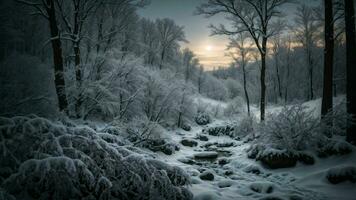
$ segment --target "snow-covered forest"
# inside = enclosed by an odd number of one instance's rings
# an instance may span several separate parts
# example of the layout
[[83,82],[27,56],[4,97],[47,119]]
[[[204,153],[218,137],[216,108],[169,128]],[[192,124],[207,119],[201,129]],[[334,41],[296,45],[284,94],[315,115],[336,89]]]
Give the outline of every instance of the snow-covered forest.
[[[288,200],[351,200],[356,198],[356,67],[355,0],[159,0],[0,0],[0,200],[66,199],[135,200],[227,200],[231,199]],[[198,40],[204,45],[197,45]]]

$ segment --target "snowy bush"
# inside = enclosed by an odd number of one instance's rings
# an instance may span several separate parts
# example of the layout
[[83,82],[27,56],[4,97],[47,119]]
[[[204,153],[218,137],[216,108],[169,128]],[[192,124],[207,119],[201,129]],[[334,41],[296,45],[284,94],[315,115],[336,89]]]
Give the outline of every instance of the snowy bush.
[[291,151],[297,151],[304,150],[308,148],[317,151],[321,157],[337,154],[344,154],[353,151],[349,144],[340,140],[339,135],[345,135],[346,129],[346,120],[349,120],[349,116],[345,111],[343,103],[335,107],[333,112],[328,113],[322,120],[313,116],[313,111],[308,111],[307,107],[298,104],[283,108],[281,112],[267,116],[265,123],[260,126],[261,137],[260,142],[271,144],[272,147],[279,149],[285,149]]
[[225,126],[220,126],[210,127],[206,129],[203,129],[202,132],[211,135],[216,136],[220,136],[224,135],[229,136],[233,138],[234,138],[234,127],[231,125],[223,125]]
[[296,165],[298,160],[299,161],[305,164],[311,164],[315,163],[313,157],[305,153],[291,151],[284,149],[283,150],[274,148],[269,145],[265,144],[253,144],[247,150],[247,152],[248,158],[255,159],[262,162],[263,164],[272,169],[285,168],[292,167]]
[[274,147],[278,149],[286,149],[290,151],[297,150],[303,150],[311,145],[315,144],[315,139],[319,138],[317,129],[319,123],[318,119],[314,118],[311,111],[306,111],[306,108],[304,106],[298,104],[288,107],[284,107],[282,111],[277,114],[272,114],[266,117],[266,120],[262,126],[260,131],[262,136],[265,141],[269,143]]
[[239,123],[239,124],[234,127],[234,136],[237,137],[243,138],[247,136],[248,136],[253,139],[254,138],[257,127],[257,119],[253,116],[244,116]]
[[224,112],[225,116],[232,117],[235,115],[237,115],[246,112],[246,106],[245,101],[242,97],[238,96],[236,97],[230,101],[229,101],[227,106],[224,110]]
[[198,112],[197,116],[195,118],[195,122],[199,125],[205,125],[210,123],[211,122],[211,118],[210,117],[207,113],[199,112]]
[[233,99],[243,94],[243,88],[240,82],[230,78],[228,78],[225,82],[226,87],[228,91],[228,93],[229,99]]
[[207,75],[206,75],[205,79],[202,85],[202,94],[203,94],[210,98],[217,100],[226,100],[228,96],[228,92],[223,82],[215,77],[209,74]]
[[140,60],[131,55],[128,55],[122,58],[121,52],[112,51],[104,60],[98,63],[93,61],[93,66],[87,66],[88,69],[86,74],[84,74],[85,78],[78,89],[76,82],[70,82],[75,80],[75,77],[72,77],[74,73],[70,70],[66,74],[69,80],[67,85],[71,85],[68,88],[68,98],[73,107],[77,107],[78,100],[81,101],[80,106],[73,111],[80,117],[85,119],[94,117],[108,120],[116,118],[124,119],[134,115],[141,114],[141,110],[134,106],[138,104],[138,100],[142,95],[142,86],[146,80],[147,69],[144,68]]
[[326,157],[334,155],[342,155],[347,154],[353,151],[353,149],[352,145],[342,140],[338,139],[323,138],[323,139],[319,141],[317,149],[316,148],[319,157]]
[[327,113],[323,118],[320,123],[320,132],[329,137],[331,137],[337,135],[345,136],[346,134],[347,125],[353,123],[355,123],[351,115],[347,113],[346,108],[346,104],[344,101],[338,104],[339,105],[334,106],[332,111]]
[[103,133],[98,133],[86,126],[65,127],[60,123],[54,123],[42,118],[32,117],[1,118],[0,129],[2,143],[1,147],[0,168],[2,172],[0,180],[5,192],[20,199],[76,199],[80,198],[99,199],[191,199],[192,195],[184,186],[190,183],[189,176],[179,168],[170,166],[160,161],[152,159],[150,155],[134,147],[126,147],[117,142],[123,139],[112,134],[111,139],[103,140]]

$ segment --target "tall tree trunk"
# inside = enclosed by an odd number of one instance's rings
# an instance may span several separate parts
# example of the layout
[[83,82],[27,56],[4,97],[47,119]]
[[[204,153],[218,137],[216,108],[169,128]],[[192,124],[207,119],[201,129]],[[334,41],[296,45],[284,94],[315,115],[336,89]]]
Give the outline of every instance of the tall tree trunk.
[[262,43],[262,52],[260,52],[261,56],[261,73],[260,77],[261,91],[260,108],[260,117],[261,121],[264,121],[265,119],[265,115],[266,93],[265,75],[266,71],[266,54],[267,38],[264,37]]
[[161,58],[159,68],[161,70],[163,66],[164,59],[165,55],[165,49],[163,49],[161,53]]
[[183,123],[182,122],[183,111],[182,111],[185,99],[185,95],[184,92],[185,89],[183,89],[183,93],[182,98],[180,104],[180,109],[178,115],[177,126],[178,128],[182,128]]
[[261,82],[261,91],[260,108],[260,117],[261,121],[264,121],[265,117],[265,101],[266,93],[265,76],[265,72],[266,68],[265,67],[266,63],[265,62],[265,55],[263,55],[261,61],[262,61],[261,74],[260,80]]
[[[277,79],[278,93],[280,99],[282,99],[281,83],[281,81],[279,71],[279,61],[278,56],[277,54],[275,59],[276,69],[276,75]],[[278,102],[278,99],[277,100]]]
[[243,84],[245,96],[247,105],[248,116],[250,116],[250,108],[249,97],[247,89],[246,73],[245,64],[244,62],[242,66],[243,72]]
[[309,76],[310,91],[310,99],[308,100],[312,100],[314,99],[313,84],[313,67],[309,67],[309,74],[310,78]]
[[58,98],[59,110],[67,112],[68,104],[66,96],[66,92],[64,74],[64,70],[62,52],[62,46],[56,17],[56,13],[53,0],[47,0],[46,2],[48,6],[46,8],[47,10],[50,29],[52,49],[53,51],[53,57],[55,76],[55,85],[57,97]]
[[80,31],[79,28],[80,24],[78,23],[82,23],[79,18],[80,2],[80,0],[76,1],[73,1],[75,6],[74,11],[74,28],[72,36],[73,44],[74,57],[76,78],[77,90],[78,94],[75,106],[76,112],[77,117],[80,118],[81,116],[81,107],[83,102],[82,95],[82,73],[81,69],[80,48],[80,42],[79,35]]
[[322,117],[326,115],[329,111],[332,111],[333,102],[332,89],[333,68],[334,40],[333,17],[333,4],[332,0],[324,0],[325,4],[325,39],[324,62],[324,80],[323,91],[322,106],[321,113]]
[[352,121],[348,121],[347,136],[347,141],[355,145],[356,143],[356,124],[354,124],[356,119],[356,91],[356,67],[355,69],[356,61],[356,42],[355,25],[355,21],[354,2],[351,0],[344,0],[345,10],[346,39],[347,63],[347,113],[352,115]]
[[285,104],[286,104],[288,100],[288,94],[289,84],[290,68],[290,51],[291,47],[290,46],[290,42],[288,43],[287,58],[287,67],[286,65],[287,71],[285,85],[285,98],[284,96]]
[[[311,55],[312,57],[311,52],[311,50],[309,49],[307,53],[308,60],[309,76],[309,85],[310,89],[309,100],[313,100],[314,98],[313,80],[313,61]],[[306,48],[310,48],[312,47],[308,47]]]

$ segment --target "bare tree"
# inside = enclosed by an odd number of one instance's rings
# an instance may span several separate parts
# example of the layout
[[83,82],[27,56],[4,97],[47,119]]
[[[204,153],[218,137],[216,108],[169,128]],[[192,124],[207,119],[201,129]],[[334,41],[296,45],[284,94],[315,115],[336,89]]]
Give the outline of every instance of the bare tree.
[[288,100],[289,81],[290,75],[291,59],[291,54],[292,46],[291,48],[292,41],[291,37],[288,37],[286,40],[286,65],[285,63],[286,71],[284,86],[285,84],[285,91],[284,98],[285,104]]
[[355,145],[356,143],[356,126],[355,122],[356,110],[356,95],[355,91],[356,81],[355,76],[356,78],[356,71],[355,67],[356,59],[355,54],[356,56],[356,46],[355,23],[355,19],[354,2],[349,0],[344,0],[345,12],[346,37],[347,64],[347,111],[352,117],[353,121],[349,122],[347,132],[347,141]]
[[295,21],[297,27],[295,27],[296,35],[296,37],[299,43],[301,43],[303,48],[305,52],[306,60],[308,69],[309,79],[309,94],[308,99],[311,100],[314,98],[313,75],[314,71],[314,65],[313,50],[315,46],[316,40],[317,35],[319,31],[317,30],[318,28],[317,21],[315,17],[314,12],[312,8],[304,4],[301,4],[297,9]]
[[142,44],[141,44],[145,54],[145,63],[148,64],[153,65],[156,61],[157,63],[157,57],[159,44],[158,43],[158,31],[155,23],[152,21],[146,19],[142,19],[141,21],[142,33]]
[[68,1],[58,0],[54,0],[59,10],[59,14],[63,23],[64,27],[66,31],[64,34],[65,38],[66,39],[72,42],[72,44],[74,55],[75,77],[77,86],[78,94],[76,98],[75,108],[77,117],[80,117],[80,108],[83,101],[81,94],[82,90],[81,86],[83,79],[83,75],[81,63],[81,43],[85,36],[85,26],[90,16],[92,15],[102,2],[93,0],[74,0]]
[[248,33],[239,33],[235,38],[231,38],[230,41],[229,48],[231,49],[235,49],[237,55],[231,52],[231,56],[238,65],[242,68],[243,76],[243,85],[246,102],[247,106],[248,116],[250,116],[250,102],[248,93],[247,88],[247,76],[246,67],[249,61],[249,58],[253,55],[250,55],[252,47],[252,45],[251,41],[249,41]]
[[160,60],[159,69],[162,69],[164,61],[165,61],[167,54],[167,52],[177,44],[177,42],[187,42],[183,29],[184,28],[177,25],[176,25],[174,21],[170,19],[166,18],[164,19],[157,19],[156,24],[157,25],[160,47]]
[[277,82],[278,94],[278,98],[282,99],[282,88],[281,83],[280,66],[280,59],[281,43],[280,34],[276,34],[272,39],[272,50],[275,66],[275,71]]
[[35,14],[39,15],[47,19],[50,31],[50,39],[52,47],[52,53],[53,57],[54,69],[55,78],[54,78],[59,108],[59,110],[67,112],[68,104],[67,98],[66,96],[65,81],[63,72],[64,70],[62,50],[61,35],[58,25],[57,12],[54,0],[34,0],[30,1],[24,0],[17,0],[17,2],[33,7],[35,11]]
[[323,93],[321,113],[322,117],[326,115],[328,112],[332,111],[333,101],[332,91],[333,73],[333,68],[334,46],[334,28],[333,5],[333,1],[331,0],[324,0],[325,14],[325,37],[324,60],[324,78]]
[[269,38],[279,31],[280,27],[276,28],[271,26],[274,18],[281,16],[281,13],[278,9],[289,0],[209,0],[209,1],[200,5],[197,9],[197,13],[204,15],[207,17],[211,17],[218,14],[225,14],[232,23],[233,30],[229,30],[223,25],[218,26],[220,27],[212,26],[213,34],[226,35],[233,35],[244,32],[248,32],[253,40],[260,54],[261,64],[261,73],[260,77],[261,89],[260,110],[261,116],[261,121],[264,121],[265,117],[266,93],[266,86],[265,81],[266,67],[267,43]]
[[185,82],[187,82],[190,77],[189,77],[191,73],[193,66],[194,68],[194,63],[192,63],[197,61],[194,61],[194,56],[195,56],[193,52],[187,48],[183,50],[183,58],[184,72]]
[[204,69],[202,65],[199,66],[198,74],[198,78],[197,83],[198,87],[198,91],[201,95],[202,89],[202,87],[205,80],[205,76]]

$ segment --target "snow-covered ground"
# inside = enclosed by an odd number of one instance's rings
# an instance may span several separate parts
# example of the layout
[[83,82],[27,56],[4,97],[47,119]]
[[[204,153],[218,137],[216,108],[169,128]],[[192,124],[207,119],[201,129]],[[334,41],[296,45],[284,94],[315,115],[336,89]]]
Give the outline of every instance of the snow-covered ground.
[[[204,126],[194,126],[191,131],[175,130],[169,134],[171,139],[179,143],[184,139],[196,141],[198,145],[191,147],[181,145],[181,149],[174,154],[169,156],[160,153],[159,156],[167,163],[181,167],[189,173],[192,177],[192,183],[191,189],[194,194],[194,199],[198,200],[221,199],[225,200],[232,199],[313,199],[317,200],[326,199],[351,200],[356,198],[356,185],[351,183],[343,183],[335,185],[329,183],[325,178],[328,169],[339,166],[352,165],[356,164],[356,156],[355,152],[342,156],[336,156],[323,159],[316,159],[315,165],[305,165],[299,164],[293,168],[288,168],[273,170],[264,168],[260,162],[247,158],[246,149],[249,148],[249,143],[243,143],[242,141],[234,140],[227,136],[214,136],[202,134],[202,130],[207,127],[212,127],[225,125],[229,122],[215,119],[211,124]],[[204,160],[193,158],[197,153],[207,151],[218,152],[218,159],[208,159]],[[319,112],[320,100],[315,100],[305,104],[310,109],[314,109],[316,113]],[[213,180],[204,180],[200,176],[205,175],[210,172],[214,175]],[[283,108],[280,107],[267,108],[267,112],[277,112]],[[202,141],[196,137],[202,135],[207,137],[209,141]],[[217,101],[206,100],[205,102],[216,106]],[[223,147],[216,147],[233,142],[233,146]],[[216,143],[208,148],[207,143]],[[257,109],[254,110],[255,115],[259,115]],[[338,98],[336,101],[340,102],[342,98]]]

